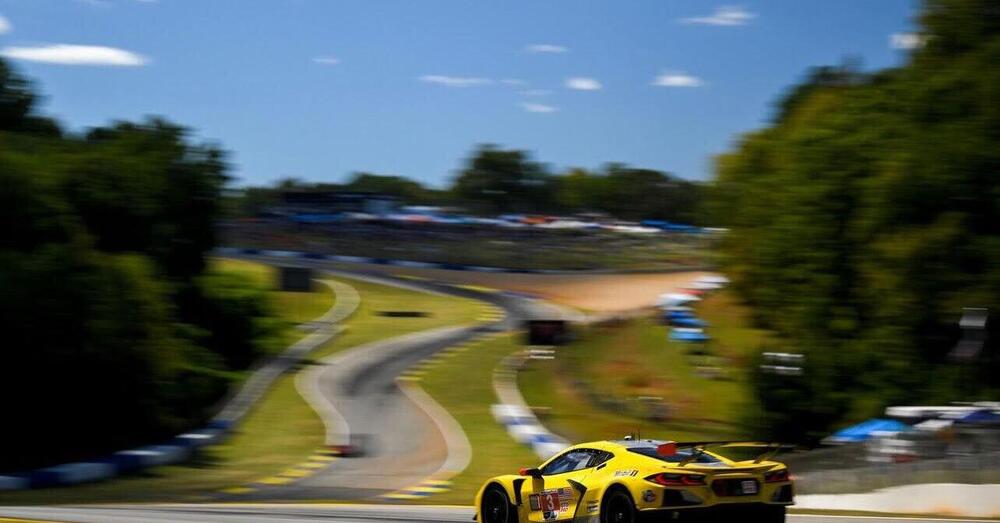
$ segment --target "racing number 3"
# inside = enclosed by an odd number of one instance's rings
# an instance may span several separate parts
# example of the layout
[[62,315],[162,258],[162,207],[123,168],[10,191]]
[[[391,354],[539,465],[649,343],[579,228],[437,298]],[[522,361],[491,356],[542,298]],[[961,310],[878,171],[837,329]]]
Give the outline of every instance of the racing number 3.
[[556,512],[560,511],[561,503],[559,495],[557,491],[550,492],[544,492],[539,495],[539,507],[542,512]]

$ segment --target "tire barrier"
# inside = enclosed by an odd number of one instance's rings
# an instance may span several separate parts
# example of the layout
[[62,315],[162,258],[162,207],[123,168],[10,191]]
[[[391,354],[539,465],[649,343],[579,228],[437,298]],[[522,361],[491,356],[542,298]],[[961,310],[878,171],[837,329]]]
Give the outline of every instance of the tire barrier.
[[504,403],[492,405],[491,413],[496,421],[505,427],[508,433],[515,441],[530,447],[539,458],[545,460],[569,446],[568,442],[543,426],[533,411],[526,404],[517,387],[516,373],[528,356],[526,352],[514,354],[504,358],[494,372],[493,385],[496,396]]

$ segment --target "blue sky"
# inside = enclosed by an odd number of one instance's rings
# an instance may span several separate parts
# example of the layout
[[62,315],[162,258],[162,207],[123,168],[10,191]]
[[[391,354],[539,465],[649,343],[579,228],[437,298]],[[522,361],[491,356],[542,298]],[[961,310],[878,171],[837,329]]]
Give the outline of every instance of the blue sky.
[[914,0],[783,0],[736,3],[697,0],[0,0],[0,51],[37,82],[46,99],[43,110],[77,129],[156,114],[195,129],[197,139],[216,141],[231,152],[232,172],[244,183],[261,184],[289,175],[315,181],[342,181],[355,171],[403,175],[434,185],[446,184],[478,142],[528,149],[556,170],[572,166],[597,167],[609,160],[668,171],[692,180],[711,177],[711,156],[725,150],[740,133],[763,125],[776,98],[811,66],[838,63],[846,56],[860,57],[868,70],[902,63],[919,4]]

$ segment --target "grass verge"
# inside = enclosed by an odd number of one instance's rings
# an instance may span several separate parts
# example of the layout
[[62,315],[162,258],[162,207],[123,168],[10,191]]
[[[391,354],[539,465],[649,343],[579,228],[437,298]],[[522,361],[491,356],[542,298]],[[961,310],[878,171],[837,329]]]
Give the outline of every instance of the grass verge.
[[296,329],[297,325],[316,319],[323,314],[333,305],[334,295],[333,290],[324,285],[316,285],[313,292],[289,292],[277,290],[279,274],[274,267],[264,264],[245,260],[225,259],[213,259],[210,263],[210,269],[238,274],[247,278],[260,287],[268,290],[276,317],[281,323],[283,344],[277,348],[281,351],[288,345],[303,337],[304,333]]
[[516,334],[505,334],[475,344],[441,359],[427,371],[419,385],[446,409],[459,422],[470,442],[473,451],[470,465],[453,480],[453,490],[428,497],[425,502],[432,504],[471,504],[478,489],[485,480],[495,475],[515,473],[519,467],[536,465],[540,462],[529,447],[519,444],[508,435],[504,427],[495,421],[490,412],[490,406],[497,401],[492,386],[493,370],[503,357],[522,348],[518,343]]
[[[591,327],[577,343],[560,349],[555,360],[533,362],[519,376],[519,385],[527,402],[544,413],[543,422],[552,430],[574,441],[615,438],[638,431],[644,436],[688,440],[744,437],[739,424],[740,416],[751,396],[745,372],[750,354],[766,340],[766,333],[750,328],[745,309],[728,294],[723,292],[710,296],[698,305],[698,315],[712,325],[706,330],[712,337],[709,356],[691,354],[690,345],[667,340],[668,329],[653,317],[633,319],[620,324]],[[699,374],[699,367],[713,367],[721,370],[721,378]],[[665,407],[665,421],[654,421],[653,411],[664,408],[650,406],[661,401]]]
[[[474,323],[486,306],[479,301],[444,295],[433,294],[387,286],[354,279],[340,279],[356,288],[363,298],[358,309],[346,324],[347,329],[329,343],[313,353],[313,357],[318,359],[348,347],[353,347],[378,340],[441,327]],[[387,317],[384,312],[422,312],[424,316],[406,317]]]

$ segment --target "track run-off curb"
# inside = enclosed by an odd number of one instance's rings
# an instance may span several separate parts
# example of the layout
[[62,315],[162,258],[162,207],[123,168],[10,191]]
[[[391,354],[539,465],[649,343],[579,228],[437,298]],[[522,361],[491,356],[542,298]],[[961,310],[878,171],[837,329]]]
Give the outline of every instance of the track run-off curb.
[[499,403],[491,409],[495,419],[507,429],[508,434],[519,443],[528,445],[540,459],[545,460],[569,446],[569,442],[543,426],[521,394],[517,381],[517,372],[529,360],[529,349],[510,354],[502,359],[493,372],[492,386]]

